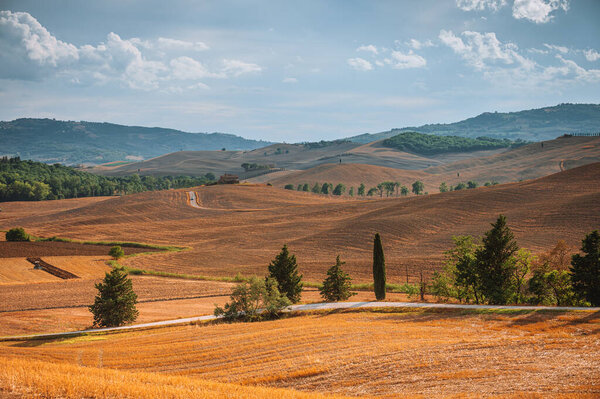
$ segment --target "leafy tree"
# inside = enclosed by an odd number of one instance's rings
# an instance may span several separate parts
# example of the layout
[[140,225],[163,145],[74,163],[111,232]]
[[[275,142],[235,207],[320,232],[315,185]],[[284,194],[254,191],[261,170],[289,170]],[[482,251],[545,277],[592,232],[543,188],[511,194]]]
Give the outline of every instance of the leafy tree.
[[541,267],[534,269],[533,275],[528,282],[528,290],[533,296],[529,298],[529,302],[536,304],[546,305],[569,306],[577,303],[572,287],[570,275],[567,271],[561,270],[549,270],[549,264],[547,263]]
[[135,321],[139,313],[136,308],[137,296],[133,290],[131,281],[124,269],[120,268],[113,268],[111,272],[106,274],[103,281],[95,285],[98,292],[93,305],[88,307],[94,317],[94,326],[103,327],[110,327],[119,326],[125,323]]
[[473,182],[472,180],[467,182],[467,188],[469,189],[473,189],[478,187],[478,183],[474,181]]
[[369,189],[367,193],[367,196],[372,196],[379,191],[378,190],[376,187],[373,187]]
[[264,319],[272,319],[278,317],[280,311],[291,304],[287,297],[279,292],[276,281],[272,278],[260,279],[254,276],[248,281],[244,281],[237,285],[233,290],[230,297],[231,301],[225,304],[223,308],[216,306],[214,312],[215,316],[222,316],[227,319],[231,320],[236,319],[241,319],[249,321],[256,321]]
[[309,192],[310,191],[308,183],[304,183],[302,187],[302,191],[307,192]]
[[354,195],[354,187],[350,187],[349,192],[349,196],[353,197]]
[[378,194],[379,192],[380,197],[382,197],[384,189],[384,184],[382,183],[380,183],[375,187],[377,191]]
[[415,181],[412,185],[412,192],[417,195],[421,195],[424,191],[424,186],[423,182],[419,181]]
[[121,246],[114,246],[110,248],[109,255],[113,257],[116,261],[124,256],[124,252]]
[[340,268],[346,262],[341,262],[339,254],[336,258],[336,264],[327,270],[327,278],[323,281],[323,285],[320,289],[320,294],[325,301],[331,302],[347,300],[351,296],[356,294],[351,292],[350,293],[351,285],[351,279],[349,275]]
[[524,303],[526,300],[526,277],[530,271],[533,258],[530,252],[524,249],[519,249],[514,256],[514,266],[513,283],[515,290],[515,303]]
[[317,194],[321,192],[321,185],[319,183],[315,183],[311,190],[312,192]]
[[450,265],[454,265],[455,283],[457,298],[462,301],[469,302],[473,300],[478,304],[482,302],[484,298],[478,272],[478,266],[476,258],[476,252],[480,249],[480,245],[474,241],[472,236],[459,236],[453,238],[456,247],[446,253],[447,261]]
[[11,228],[5,235],[6,241],[30,241],[30,237],[22,227]]
[[373,266],[374,288],[375,295],[377,300],[384,300],[386,296],[386,279],[385,262],[383,249],[381,239],[379,233],[376,233],[374,238],[373,257]]
[[505,216],[500,215],[495,223],[492,224],[492,229],[485,233],[483,240],[483,246],[476,251],[477,270],[480,281],[482,291],[489,303],[493,304],[502,305],[507,304],[512,297],[514,292],[513,279],[515,267],[513,259],[513,255],[519,250],[513,234],[507,226]]
[[572,258],[570,272],[574,292],[579,298],[587,301],[593,306],[600,306],[600,234],[597,229],[587,235],[582,242],[581,251],[586,255],[575,254]]
[[457,184],[454,188],[455,192],[457,190],[462,190],[467,188],[466,184],[461,182]]
[[448,192],[449,190],[447,185],[446,182],[442,182],[439,187],[439,191],[442,193]]
[[330,183],[323,183],[323,184],[321,188],[321,193],[326,195],[330,194],[333,188],[333,185]]
[[343,194],[344,193],[346,188],[344,184],[338,183],[333,190],[333,195],[339,196]]
[[290,190],[294,190],[294,188],[293,184],[286,184],[284,187],[284,189]]
[[402,197],[403,196],[407,196],[409,192],[408,188],[407,187],[402,185],[400,189]]
[[364,196],[365,194],[365,187],[364,183],[361,183],[358,188],[357,192],[358,196]]
[[301,293],[303,288],[302,279],[302,275],[298,275],[298,268],[295,255],[289,253],[287,245],[284,245],[281,251],[271,263],[268,267],[269,273],[269,277],[274,278],[277,282],[279,291],[289,299],[293,303],[300,301]]
[[297,190],[298,191],[302,191],[302,184],[298,184],[296,191]]

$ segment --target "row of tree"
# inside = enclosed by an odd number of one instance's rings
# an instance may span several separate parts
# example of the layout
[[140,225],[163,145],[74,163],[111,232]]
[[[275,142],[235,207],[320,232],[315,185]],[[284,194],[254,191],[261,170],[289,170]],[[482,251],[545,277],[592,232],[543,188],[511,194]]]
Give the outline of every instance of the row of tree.
[[[398,182],[384,181],[371,188],[367,189],[364,183],[360,184],[355,192],[355,187],[351,187],[347,190],[349,196],[377,196],[383,197],[385,192],[386,197],[394,196],[407,196],[410,190],[405,186]],[[326,182],[321,184],[317,182],[312,187],[307,183],[299,184],[295,186],[292,184],[286,184],[283,189],[301,191],[327,195],[331,194],[336,195],[343,195],[346,191],[346,185],[341,183],[335,185]],[[417,195],[424,195],[424,183],[420,181],[415,181],[412,185],[412,192]]]
[[528,251],[519,248],[513,234],[506,224],[506,218],[502,214],[481,240],[468,236],[454,237],[454,248],[446,252],[446,261],[441,271],[434,274],[430,291],[439,298],[457,298],[460,302],[502,305],[512,303],[521,304],[525,303],[566,306],[600,305],[600,235],[597,230],[588,234],[582,242],[582,251],[585,255],[575,254],[569,259],[564,242],[560,242],[552,251],[537,258]]
[[181,176],[167,176],[161,177],[132,175],[123,177],[104,177],[81,171],[58,164],[50,165],[32,161],[22,161],[19,157],[13,158],[2,157],[0,161],[0,201],[24,201],[47,200],[135,193],[139,192],[191,187],[208,183],[215,180],[215,176],[211,172],[199,177]]

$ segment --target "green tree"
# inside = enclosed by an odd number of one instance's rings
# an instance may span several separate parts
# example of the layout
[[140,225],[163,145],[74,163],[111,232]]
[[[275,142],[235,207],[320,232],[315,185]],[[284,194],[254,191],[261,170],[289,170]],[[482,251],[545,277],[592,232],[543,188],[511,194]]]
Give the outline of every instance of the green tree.
[[338,196],[342,196],[345,191],[346,187],[344,184],[338,183],[333,190],[332,194]]
[[512,233],[507,225],[505,216],[500,215],[495,223],[492,224],[492,229],[485,233],[483,240],[483,246],[476,251],[477,269],[482,291],[489,303],[499,305],[507,304],[513,296],[514,289],[513,278],[515,266],[513,256],[519,249]]
[[373,187],[369,189],[367,193],[367,196],[372,196],[379,191],[378,190],[376,187]]
[[317,194],[321,192],[321,185],[319,183],[315,183],[311,190],[312,192]]
[[439,191],[442,193],[448,192],[449,190],[447,185],[446,182],[442,182],[439,187]]
[[454,188],[455,192],[457,190],[462,190],[467,188],[466,184],[461,182],[457,184]]
[[412,192],[417,195],[421,195],[424,191],[424,186],[423,182],[419,181],[415,181],[412,185]]
[[17,227],[11,229],[6,232],[5,237],[6,241],[30,241],[30,237],[22,227]]
[[479,184],[476,182],[471,180],[467,182],[467,187],[468,189],[472,189],[477,188]]
[[582,242],[581,250],[585,255],[576,254],[572,256],[570,272],[574,292],[579,298],[587,301],[593,306],[600,306],[600,234],[597,229],[587,235]]
[[533,257],[530,252],[524,249],[518,250],[514,256],[514,262],[513,283],[515,291],[515,303],[526,303],[526,276],[530,273]]
[[248,281],[242,282],[235,287],[230,296],[230,302],[225,304],[223,308],[216,306],[214,312],[214,316],[222,316],[227,319],[231,320],[236,319],[241,319],[249,321],[256,321],[264,319],[272,319],[278,317],[282,309],[292,304],[287,297],[279,292],[276,281],[272,278],[259,279],[255,275]]
[[400,189],[401,195],[403,196],[407,196],[409,192],[408,188],[406,186],[402,185]]
[[124,252],[121,246],[112,246],[108,254],[116,260],[117,260],[123,257],[124,256]]
[[333,188],[333,185],[330,183],[323,183],[323,184],[321,188],[321,193],[326,195],[330,194]]
[[290,190],[294,190],[294,188],[293,184],[286,184],[284,187],[284,189]]
[[132,282],[123,268],[113,268],[111,272],[106,274],[103,281],[95,285],[98,293],[93,304],[89,308],[94,317],[94,326],[101,327],[112,327],[135,321],[138,315],[136,307],[137,297],[132,287]]
[[353,197],[354,195],[354,187],[350,187],[348,194],[349,192],[349,196]]
[[304,183],[302,187],[302,191],[307,192],[309,192],[310,191],[308,183]]
[[340,268],[346,262],[341,262],[339,254],[337,256],[335,265],[328,269],[326,278],[323,282],[323,286],[320,289],[320,294],[325,301],[332,302],[346,300],[356,293],[350,292],[351,286],[351,279],[349,275]]
[[446,253],[448,263],[454,265],[455,283],[457,298],[461,301],[469,302],[474,300],[476,304],[483,302],[484,297],[478,272],[478,266],[476,256],[477,251],[482,247],[475,242],[471,236],[452,237],[455,244],[454,248]]
[[269,273],[269,277],[274,278],[277,282],[279,291],[287,297],[293,304],[300,300],[301,294],[303,288],[302,279],[302,275],[298,275],[298,268],[295,255],[289,253],[287,245],[284,245],[281,251],[271,263],[268,267]]
[[364,183],[361,183],[358,188],[357,192],[358,196],[364,196],[365,194],[365,187]]
[[375,295],[377,300],[384,300],[386,296],[386,279],[385,262],[383,249],[381,239],[379,233],[376,233],[374,238],[373,257],[373,267],[374,289]]

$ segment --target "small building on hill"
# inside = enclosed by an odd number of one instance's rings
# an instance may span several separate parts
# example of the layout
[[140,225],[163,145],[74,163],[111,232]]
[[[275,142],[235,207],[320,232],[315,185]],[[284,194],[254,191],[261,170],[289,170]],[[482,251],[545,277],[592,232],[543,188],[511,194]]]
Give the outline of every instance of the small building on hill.
[[237,175],[229,174],[225,174],[221,176],[220,177],[217,183],[220,184],[238,184],[239,182],[239,178]]

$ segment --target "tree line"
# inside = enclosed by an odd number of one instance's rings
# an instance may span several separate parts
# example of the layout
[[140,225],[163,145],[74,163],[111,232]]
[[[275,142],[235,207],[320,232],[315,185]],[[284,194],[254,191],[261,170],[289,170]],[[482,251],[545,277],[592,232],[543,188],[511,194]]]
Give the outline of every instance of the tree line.
[[[356,188],[352,186],[348,188],[347,192],[349,196],[378,196],[383,197],[385,192],[386,197],[395,196],[407,196],[410,190],[399,182],[388,181],[384,181],[368,189],[366,185],[362,183]],[[296,186],[292,184],[286,184],[283,189],[300,191],[328,195],[345,195],[347,187],[344,183],[339,183],[335,186],[331,183],[326,182],[322,183],[317,182],[311,186],[307,183],[301,183]],[[412,185],[412,192],[417,195],[428,194],[424,191],[425,187],[423,182],[417,180]]]
[[113,195],[178,188],[191,187],[208,183],[215,180],[215,176],[211,172],[199,177],[181,176],[165,176],[161,177],[132,175],[121,177],[107,177],[96,175],[59,164],[50,165],[28,160],[23,161],[18,157],[13,158],[3,157],[0,161],[0,201],[30,201]]

